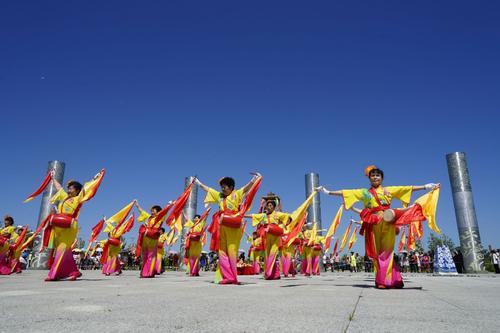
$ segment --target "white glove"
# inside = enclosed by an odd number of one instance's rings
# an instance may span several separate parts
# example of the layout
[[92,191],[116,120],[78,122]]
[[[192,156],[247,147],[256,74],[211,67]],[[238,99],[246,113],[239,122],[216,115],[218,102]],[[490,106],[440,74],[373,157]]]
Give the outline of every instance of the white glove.
[[201,181],[197,178],[196,177],[194,183],[199,186],[201,186],[202,182],[201,184]]
[[439,185],[434,183],[433,183],[429,183],[425,185],[424,184],[425,190],[430,190],[435,188]]
[[331,192],[328,190],[323,186],[320,186],[316,188],[317,190],[321,191],[326,194],[328,194]]
[[258,178],[262,176],[261,175],[260,173],[255,173],[252,178],[251,181],[253,182],[257,181]]

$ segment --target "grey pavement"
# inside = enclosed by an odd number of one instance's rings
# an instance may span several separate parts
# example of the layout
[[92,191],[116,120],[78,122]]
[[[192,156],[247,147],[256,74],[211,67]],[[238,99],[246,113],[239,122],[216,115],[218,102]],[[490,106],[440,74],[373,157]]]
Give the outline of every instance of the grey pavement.
[[322,273],[320,277],[306,278],[301,276],[275,281],[267,281],[258,276],[240,276],[240,286],[212,284],[213,272],[202,272],[202,277],[190,278],[180,272],[168,272],[154,279],[138,279],[138,271],[125,271],[123,275],[107,277],[96,271],[83,271],[82,280],[44,283],[45,271],[26,271],[19,275],[0,276],[0,306],[1,332],[167,332],[373,332],[500,332],[498,317],[500,313],[500,279],[493,275],[443,277],[424,274],[405,276],[405,290],[378,290],[373,287],[373,275],[365,273]]

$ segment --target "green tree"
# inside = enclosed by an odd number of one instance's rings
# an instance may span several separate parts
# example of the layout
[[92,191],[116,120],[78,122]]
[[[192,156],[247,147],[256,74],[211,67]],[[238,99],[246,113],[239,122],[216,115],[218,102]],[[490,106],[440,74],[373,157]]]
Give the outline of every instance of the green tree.
[[85,242],[86,244],[85,240],[84,240],[80,237],[78,237],[77,240],[76,244],[76,248],[83,249],[85,246]]
[[428,240],[428,249],[431,251],[435,252],[438,245],[446,245],[451,251],[455,249],[455,245],[452,239],[444,234],[443,235],[442,233],[440,237],[433,233],[430,233]]
[[419,253],[421,254],[425,252],[425,250],[422,244],[421,240],[416,240],[415,243],[415,250]]

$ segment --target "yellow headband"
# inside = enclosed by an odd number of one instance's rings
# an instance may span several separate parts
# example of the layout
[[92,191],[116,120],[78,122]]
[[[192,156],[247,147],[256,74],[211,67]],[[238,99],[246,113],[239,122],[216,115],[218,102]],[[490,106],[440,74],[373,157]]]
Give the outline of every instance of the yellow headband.
[[370,166],[366,167],[364,172],[365,172],[366,177],[369,177],[370,172],[375,169],[378,169],[377,166],[373,165],[368,165]]

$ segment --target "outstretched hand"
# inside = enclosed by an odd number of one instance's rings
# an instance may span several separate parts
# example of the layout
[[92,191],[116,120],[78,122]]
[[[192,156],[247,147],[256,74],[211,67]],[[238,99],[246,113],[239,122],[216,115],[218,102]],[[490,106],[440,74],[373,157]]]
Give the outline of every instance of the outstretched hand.
[[326,194],[328,194],[331,192],[328,190],[323,186],[318,186],[320,187],[316,187],[315,190],[316,191],[320,191]]
[[103,169],[102,169],[93,177],[94,181],[96,179],[103,174],[105,170]]
[[250,174],[254,175],[253,176],[252,180],[255,180],[263,176],[258,172],[251,172]]
[[435,184],[437,183],[429,183],[425,185],[424,184],[424,188],[427,190],[433,190],[437,189],[441,187],[441,184],[439,183]]

